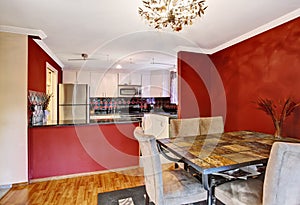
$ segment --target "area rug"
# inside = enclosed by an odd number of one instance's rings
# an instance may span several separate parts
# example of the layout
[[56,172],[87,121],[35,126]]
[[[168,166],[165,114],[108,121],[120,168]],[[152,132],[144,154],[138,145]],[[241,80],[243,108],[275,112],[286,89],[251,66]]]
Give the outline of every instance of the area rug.
[[[137,187],[125,189],[109,192],[99,193],[98,196],[98,205],[145,205],[145,186],[141,186]],[[194,205],[203,205],[207,203],[205,202],[199,202],[197,203],[192,204]],[[150,203],[150,205],[155,205],[152,203]]]
[[[137,187],[125,189],[109,192],[99,193],[98,196],[98,205],[145,205],[145,186],[141,186]],[[152,203],[150,203],[150,205],[155,205]]]

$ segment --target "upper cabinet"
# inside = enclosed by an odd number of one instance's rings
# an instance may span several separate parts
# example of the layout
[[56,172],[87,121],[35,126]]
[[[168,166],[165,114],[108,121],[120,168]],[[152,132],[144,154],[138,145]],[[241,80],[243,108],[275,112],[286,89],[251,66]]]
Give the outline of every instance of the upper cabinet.
[[146,71],[142,73],[133,72],[129,73],[107,73],[92,71],[63,71],[63,83],[70,83],[89,84],[90,88],[90,97],[118,97],[118,85],[142,85],[142,97],[170,97],[170,72],[167,70],[157,70],[155,71]]
[[96,76],[100,75],[99,74],[98,74],[94,76],[93,74],[93,81],[97,83],[93,85],[95,90],[95,93],[91,93],[91,97],[118,97],[118,75],[115,73],[101,73],[100,76],[100,79],[99,76],[96,80]]
[[127,73],[129,72],[125,73],[119,73],[118,76],[119,76],[118,81],[119,85],[142,85],[142,75],[141,73],[131,72]]
[[170,97],[170,72],[167,70],[158,70],[156,71],[151,71],[150,80],[150,97]]
[[64,71],[63,74],[63,83],[69,83],[88,84],[90,87],[90,97],[117,97],[118,95],[117,91],[118,79],[118,75],[114,73],[107,73],[88,71]]
[[151,89],[151,80],[150,82],[151,77],[151,73],[149,72],[145,73],[143,73],[142,76],[142,97],[151,97],[150,91]]
[[86,71],[81,71],[77,72],[77,82],[80,84],[90,84],[91,75],[90,72]]
[[76,83],[77,81],[77,72],[75,71],[65,71],[64,69],[63,74],[63,83]]

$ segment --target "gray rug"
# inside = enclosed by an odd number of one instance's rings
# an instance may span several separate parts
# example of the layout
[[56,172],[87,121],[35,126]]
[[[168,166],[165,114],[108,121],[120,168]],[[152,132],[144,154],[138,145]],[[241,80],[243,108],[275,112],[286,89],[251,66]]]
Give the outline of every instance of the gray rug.
[[[145,186],[141,186],[137,187],[125,189],[109,192],[99,193],[98,196],[98,205],[145,205]],[[149,204],[153,205],[155,204],[151,203]]]
[[[110,192],[99,193],[98,196],[98,205],[145,205],[145,186],[138,186],[140,187],[136,187],[127,189],[118,190]],[[194,205],[205,205],[206,203],[207,202],[203,202],[199,203],[194,203]],[[150,203],[150,205],[155,205],[152,203]]]

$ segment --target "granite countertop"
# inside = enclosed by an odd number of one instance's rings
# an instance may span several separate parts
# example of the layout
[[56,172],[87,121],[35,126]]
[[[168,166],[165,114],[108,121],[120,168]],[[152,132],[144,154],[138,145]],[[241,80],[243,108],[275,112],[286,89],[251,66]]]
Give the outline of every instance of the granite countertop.
[[31,127],[40,127],[59,126],[76,126],[86,125],[105,124],[114,124],[133,123],[139,123],[141,120],[137,118],[131,117],[125,117],[127,118],[123,118],[111,119],[113,118],[107,119],[92,119],[88,122],[87,122],[84,120],[79,120],[75,121],[71,120],[67,120],[56,122],[58,121],[48,121],[48,122],[43,124],[41,123],[34,125],[28,125]]
[[[47,123],[40,123],[33,125],[29,125],[29,127],[37,127],[58,126],[68,126],[81,125],[108,124],[115,124],[128,123],[132,123],[141,122],[142,119],[141,119],[144,115],[144,113],[128,113],[124,114],[110,114],[102,115],[104,114],[96,115],[91,115],[90,118],[89,123],[84,120],[80,120],[72,121],[74,120],[54,121],[47,121]],[[149,112],[153,114],[158,114],[168,116],[171,118],[177,118],[177,114],[172,113],[160,112]]]

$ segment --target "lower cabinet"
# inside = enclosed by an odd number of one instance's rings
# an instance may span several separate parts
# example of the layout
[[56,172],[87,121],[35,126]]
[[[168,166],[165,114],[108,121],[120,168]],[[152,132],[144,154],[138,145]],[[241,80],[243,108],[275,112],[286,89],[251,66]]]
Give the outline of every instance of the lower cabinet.
[[29,180],[34,179],[90,172],[105,170],[109,170],[134,166],[138,166],[139,160],[139,149],[138,142],[134,139],[133,132],[138,123],[126,123],[124,124],[95,124],[72,126],[55,126],[33,127],[29,128]]

